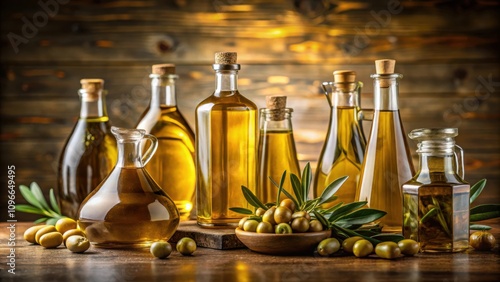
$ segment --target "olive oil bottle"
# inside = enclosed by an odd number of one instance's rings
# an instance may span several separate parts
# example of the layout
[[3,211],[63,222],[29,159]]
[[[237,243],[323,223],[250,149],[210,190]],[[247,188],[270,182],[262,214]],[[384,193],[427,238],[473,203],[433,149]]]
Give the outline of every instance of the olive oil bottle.
[[348,176],[348,179],[336,193],[338,197],[337,200],[324,204],[324,207],[330,207],[341,202],[346,203],[350,203],[354,201],[361,171],[361,167],[364,156],[366,144],[365,138],[360,125],[358,105],[359,101],[358,96],[359,89],[362,84],[356,81],[356,75],[354,71],[348,70],[342,70],[333,72],[334,78],[334,82],[325,82],[323,84],[327,98],[331,107],[329,126],[325,142],[320,156],[315,175],[314,184],[314,197],[318,197],[327,186],[335,180],[343,176]]
[[195,159],[194,155],[195,145],[195,141],[194,134],[189,125],[179,110],[176,102],[175,81],[178,77],[175,73],[175,65],[171,64],[152,65],[152,73],[150,77],[152,80],[152,94],[150,104],[143,114],[136,128],[142,129],[158,138],[158,150],[151,160],[146,166],[148,172],[162,188],[174,201],[182,219],[187,219],[193,207],[195,195],[196,176],[195,169]]
[[376,66],[377,74],[371,75],[374,80],[374,116],[365,156],[362,166],[360,181],[356,193],[356,201],[367,201],[369,207],[386,211],[388,213],[380,220],[384,231],[401,233],[403,213],[402,208],[403,199],[402,194],[402,184],[413,178],[414,170],[398,108],[398,81],[402,76],[394,72],[395,60],[376,60]]
[[237,88],[237,77],[240,66],[237,62],[237,54],[233,52],[220,52],[215,54],[215,63],[213,67],[216,74],[216,88],[214,93],[198,105],[196,109],[196,136],[197,208],[197,223],[204,227],[213,227],[236,226],[242,216],[228,209],[231,207],[246,207],[247,203],[241,191],[242,184],[255,192],[256,182],[257,119],[257,108],[255,104],[240,94]]
[[296,175],[300,178],[300,171],[294,139],[291,118],[292,109],[286,107],[286,96],[268,96],[266,99],[267,108],[260,109],[260,130],[258,152],[258,174],[257,197],[264,203],[276,202],[277,187],[271,182],[270,177],[277,183],[279,183],[284,170],[288,173],[283,188],[293,195],[293,191],[289,177],[292,173]]
[[62,214],[76,219],[79,206],[85,198],[109,173],[112,169],[117,159],[117,152],[116,141],[110,131],[110,126],[104,97],[105,93],[103,89],[104,80],[100,79],[82,79],[79,93],[81,104],[80,114],[78,120],[65,144],[60,157],[58,167],[58,197],[60,204]]

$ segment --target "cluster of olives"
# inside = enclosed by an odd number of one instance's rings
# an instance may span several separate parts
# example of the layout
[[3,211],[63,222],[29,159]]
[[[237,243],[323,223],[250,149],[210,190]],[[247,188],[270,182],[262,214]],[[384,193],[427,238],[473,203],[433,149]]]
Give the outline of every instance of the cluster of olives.
[[34,244],[38,244],[46,248],[56,248],[64,243],[67,249],[76,253],[83,253],[90,247],[90,243],[87,239],[85,233],[77,227],[76,221],[70,218],[62,218],[57,221],[55,225],[36,225],[27,229],[24,234],[24,239],[30,243]]
[[265,233],[288,234],[293,233],[316,232],[323,230],[323,226],[319,221],[314,219],[312,221],[308,212],[304,211],[296,211],[295,203],[289,199],[283,199],[278,207],[274,206],[268,209],[267,211],[261,208],[257,208],[255,215],[242,218],[239,222],[238,227],[245,231],[261,233]]
[[[402,256],[400,255],[412,256],[418,253],[420,248],[418,243],[411,239],[406,239],[402,240],[397,243],[390,241],[382,242],[376,245],[375,248],[371,242],[359,236],[356,236],[345,239],[342,243],[342,249],[345,253],[349,253],[353,254],[357,257],[365,257],[371,254],[375,251],[375,254],[379,257],[387,259],[392,259]],[[341,247],[340,242],[335,238],[329,238],[320,242],[317,248],[318,254],[322,256],[328,256],[339,251]]]
[[[165,241],[159,241],[153,243],[150,248],[150,251],[153,256],[162,259],[166,258],[172,253],[172,248],[171,244]],[[176,243],[176,250],[180,253],[185,256],[189,256],[195,251],[197,247],[196,242],[192,239],[188,237],[184,237]]]

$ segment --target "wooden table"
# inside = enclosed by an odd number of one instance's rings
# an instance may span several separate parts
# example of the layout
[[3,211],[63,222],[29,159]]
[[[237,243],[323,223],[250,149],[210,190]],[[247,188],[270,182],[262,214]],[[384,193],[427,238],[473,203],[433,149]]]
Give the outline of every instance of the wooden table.
[[[7,246],[10,234],[9,223],[0,223],[1,281],[287,281],[464,281],[500,281],[500,256],[498,244],[493,252],[477,252],[471,250],[465,253],[445,254],[420,254],[414,257],[405,257],[394,260],[388,260],[377,258],[334,257],[329,258],[309,256],[298,256],[282,257],[257,254],[247,249],[227,250],[222,251],[204,248],[200,248],[191,256],[183,256],[176,252],[172,253],[168,259],[161,260],[153,258],[147,249],[137,250],[113,250],[93,248],[83,254],[74,254],[61,247],[57,249],[45,249],[40,246],[28,244],[21,236],[31,223],[15,223],[16,242],[15,253],[15,275],[8,273],[9,267],[6,263],[11,247]],[[491,231],[500,241],[500,220],[487,222],[495,226]]]

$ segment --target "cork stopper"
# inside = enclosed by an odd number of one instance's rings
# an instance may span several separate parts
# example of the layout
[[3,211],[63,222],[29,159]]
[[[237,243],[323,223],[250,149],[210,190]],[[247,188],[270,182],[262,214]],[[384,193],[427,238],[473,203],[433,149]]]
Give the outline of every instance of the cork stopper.
[[81,86],[82,91],[83,89],[83,93],[81,92],[86,101],[93,101],[99,98],[99,90],[100,92],[103,88],[104,81],[103,79],[95,78],[85,78],[80,80]]
[[156,65],[152,65],[152,74],[161,75],[171,75],[175,74],[175,65],[173,64],[154,64]]
[[354,83],[356,78],[356,72],[351,70],[338,70],[333,72],[334,80],[335,83]]
[[237,64],[237,53],[235,52],[218,52],[216,53],[215,54],[215,64],[226,64],[224,65],[233,64]]
[[[380,75],[387,75],[394,74],[395,66],[396,61],[392,59],[381,59],[375,61],[376,73]],[[385,88],[390,86],[390,81],[386,79],[381,79],[380,82],[380,86]]]
[[285,96],[267,96],[266,99],[266,107],[269,111],[271,113],[270,118],[271,120],[276,121],[280,121],[285,119],[286,107],[286,101],[287,97]]

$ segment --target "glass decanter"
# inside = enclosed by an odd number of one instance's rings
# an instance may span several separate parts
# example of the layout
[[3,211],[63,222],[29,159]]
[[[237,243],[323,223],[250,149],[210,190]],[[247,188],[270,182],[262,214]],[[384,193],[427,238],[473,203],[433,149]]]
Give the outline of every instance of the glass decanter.
[[454,128],[438,128],[436,129],[415,129],[408,135],[412,139],[418,141],[418,150],[420,165],[417,174],[409,181],[403,185],[403,211],[404,215],[403,234],[405,238],[409,238],[419,241],[422,252],[454,252],[463,251],[468,248],[469,230],[469,201],[470,185],[463,180],[464,174],[463,150],[455,144],[454,137],[458,136],[458,130]]
[[81,105],[79,118],[65,144],[60,157],[58,167],[58,187],[57,192],[62,214],[76,219],[79,206],[86,196],[92,192],[110,172],[117,159],[117,152],[116,141],[110,131],[110,126],[106,108],[105,95],[103,88],[104,81],[101,79],[82,79],[79,93]]
[[287,175],[284,184],[284,189],[288,192],[293,195],[293,191],[289,177],[292,173],[301,178],[300,171],[294,139],[291,118],[292,108],[286,108],[286,96],[268,96],[266,99],[266,108],[260,109],[260,134],[258,150],[258,182],[256,194],[259,199],[264,203],[276,202],[277,187],[271,182],[270,177],[279,184],[283,173],[286,169]]
[[339,202],[350,203],[354,201],[361,171],[361,167],[365,153],[366,141],[361,126],[359,107],[359,94],[362,84],[356,81],[356,75],[354,71],[348,70],[342,70],[333,72],[334,78],[334,82],[326,82],[322,84],[328,101],[331,107],[330,120],[327,134],[316,170],[314,181],[314,193],[313,197],[318,197],[327,186],[335,180],[343,176],[349,177],[336,194],[338,196],[337,200],[324,204],[324,207],[330,207],[339,203]]
[[136,128],[146,130],[146,132],[155,136],[158,140],[158,148],[155,155],[151,159],[145,167],[154,180],[161,186],[174,201],[180,214],[183,219],[187,219],[193,207],[195,196],[196,175],[195,170],[195,159],[194,155],[195,147],[195,139],[194,134],[189,125],[177,107],[175,85],[175,81],[178,77],[175,73],[175,65],[171,64],[152,65],[152,73],[150,76],[152,85],[152,94],[150,104],[141,117],[139,122]]
[[[79,228],[85,231],[89,241],[98,247],[109,248],[133,248],[148,247],[153,241],[167,240],[173,235],[179,225],[179,213],[173,201],[147,172],[144,166],[151,158],[157,149],[157,140],[153,135],[147,134],[141,129],[127,129],[112,127],[111,131],[115,135],[118,146],[118,159],[115,167],[109,175],[85,200],[80,207],[78,223]],[[150,140],[151,144],[142,157],[141,142],[144,139]]]

